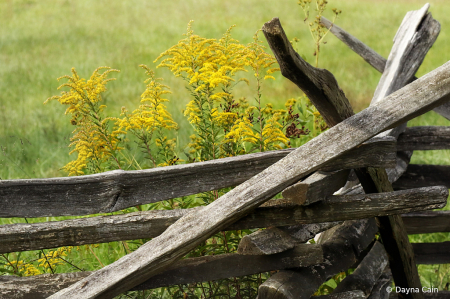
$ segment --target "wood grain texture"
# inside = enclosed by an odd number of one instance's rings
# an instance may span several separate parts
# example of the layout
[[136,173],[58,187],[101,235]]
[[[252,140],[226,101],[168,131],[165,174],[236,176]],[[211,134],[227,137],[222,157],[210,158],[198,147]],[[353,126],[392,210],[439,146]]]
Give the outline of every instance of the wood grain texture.
[[402,215],[402,218],[407,230],[408,234],[420,234],[431,233],[446,232],[450,232],[450,211],[424,211],[422,212],[416,212]]
[[314,296],[314,299],[360,299],[358,298],[363,299],[367,298],[363,291],[357,290],[355,291],[350,291],[342,292],[334,294],[323,295],[319,296]]
[[[403,21],[394,39],[394,45],[392,49],[381,79],[378,85],[373,99],[372,104],[378,103],[387,96],[405,85],[411,80],[424,58],[426,54],[434,42],[440,30],[440,25],[427,12],[429,6],[428,4],[418,11],[408,12]],[[420,282],[415,263],[407,262],[414,259],[411,247],[408,241],[405,229],[399,216],[391,216],[393,217],[380,219],[379,223],[383,222],[381,233],[386,243],[392,243],[391,246],[387,247],[390,255],[390,262],[395,269],[402,269],[394,272],[394,276],[397,284],[406,287],[420,287]],[[355,171],[366,193],[375,192],[380,192],[393,190],[385,170],[383,169],[373,169],[372,174],[370,169],[356,169]],[[383,136],[393,136],[397,137],[405,128],[407,124],[402,125],[381,134]],[[409,296],[412,297],[422,298],[421,294]],[[318,110],[323,114],[328,112]],[[402,246],[407,246],[404,251]],[[401,261],[395,265],[397,260]],[[396,256],[395,260],[392,256]]]
[[[201,213],[206,208],[200,207],[195,209],[177,210],[156,210],[131,213],[123,215],[103,216],[30,224],[12,224],[0,226],[0,249],[1,253],[79,245],[100,243],[116,241],[157,237],[178,220],[192,212]],[[332,196],[313,205],[307,206],[283,205],[279,206],[261,207],[256,209],[241,219],[223,228],[223,230],[236,230],[277,226],[284,226],[339,221],[410,212],[436,208],[445,206],[447,189],[440,187],[427,187],[427,188],[407,190],[383,194]],[[306,232],[300,229],[293,232],[292,237],[306,237]],[[327,225],[315,227],[310,230],[317,231],[324,229]]]
[[361,167],[381,167],[388,168],[395,167],[396,163],[396,153],[397,149],[396,144],[396,139],[389,136],[383,137],[375,137],[368,140],[362,144],[354,148],[349,152],[338,157],[331,162],[320,169],[322,171],[329,172],[333,172],[338,170],[358,168]]
[[[244,237],[239,246],[240,254],[246,254],[260,253],[271,254],[281,252],[293,247],[299,239],[291,236],[299,236],[303,243],[312,238],[318,233],[330,227],[330,223],[320,225],[316,224],[297,226],[292,226],[288,229],[284,228],[274,228],[256,232]],[[291,202],[292,204],[307,205],[322,200],[327,196],[332,194],[345,185],[350,170],[341,170],[332,173],[320,172],[316,172],[307,178],[283,190],[282,195],[287,202],[283,201],[284,204]],[[371,141],[380,146],[385,141],[387,146],[396,139],[392,137],[386,137],[382,138],[376,138]],[[333,225],[337,225],[336,221]]]
[[[289,154],[296,149],[282,150],[238,156],[210,161],[135,171],[124,171],[118,170],[92,175],[73,177],[21,180],[6,180],[0,181],[0,217],[22,217],[71,216],[111,212],[138,205],[145,204],[237,185],[245,181]],[[330,171],[368,166],[390,167],[394,164],[396,147],[394,139],[373,138],[327,164],[323,165],[325,170]]]
[[417,264],[446,264],[450,263],[450,242],[446,242],[434,243],[412,243],[416,261]]
[[290,249],[294,247],[296,243],[295,239],[285,232],[276,227],[272,227],[265,230],[255,232],[251,234],[244,236],[239,243],[237,253],[243,255],[269,255],[285,251]]
[[264,254],[268,255],[283,252],[294,247],[298,244],[304,243],[313,238],[317,234],[330,228],[338,225],[342,222],[327,222],[323,223],[319,223],[298,225],[292,226],[272,227],[252,233],[243,237],[239,244],[238,249],[239,254],[247,255]]
[[324,69],[315,68],[302,59],[294,50],[285,33],[278,18],[274,18],[269,22],[265,23],[262,30],[280,66],[281,74],[298,86],[308,97],[321,114],[328,125],[332,127],[344,119],[353,115],[353,110],[343,91],[339,87],[335,78],[330,72]]
[[432,165],[412,164],[408,166],[406,171],[393,185],[394,189],[400,190],[417,187],[441,185],[445,186],[450,189],[450,166],[446,165]]
[[319,233],[323,232],[342,223],[343,222],[337,221],[332,222],[317,223],[300,225],[278,227],[282,230],[287,233],[299,243],[304,243],[309,240],[315,237]]
[[[440,24],[432,18],[431,14],[427,14],[429,4],[425,4],[420,10],[408,12],[402,22],[394,38],[394,43],[381,78],[375,92],[371,105],[378,103],[391,93],[396,91],[412,81],[426,54],[436,40],[440,30]],[[380,234],[389,257],[389,262],[395,285],[405,288],[415,288],[422,289],[417,267],[414,260],[414,254],[400,215],[387,216],[377,218]],[[394,190],[384,169],[380,168],[354,169],[366,193],[377,192],[390,192]],[[397,127],[382,133],[378,136],[393,136],[397,138],[399,134],[403,132],[406,127],[406,122]],[[414,298],[419,299],[423,298],[423,293],[402,294],[398,295],[403,298]]]
[[342,188],[346,183],[350,170],[340,170],[332,173],[319,171],[315,173],[303,180],[283,190],[282,194],[283,198],[287,199],[298,205],[307,205],[321,200],[327,196],[332,194]]
[[430,13],[427,13],[430,5],[427,3],[420,9],[416,11],[411,11],[406,14],[394,38],[394,44],[391,50],[388,58],[381,78],[373,96],[372,103],[375,103],[381,100],[386,96],[399,89],[413,79],[416,72],[422,63],[428,51],[434,43],[440,31],[440,26],[439,22],[433,19]]
[[[450,291],[438,291],[440,292],[428,293],[424,293],[424,297],[427,299],[450,299]],[[389,299],[395,299],[399,298],[395,292],[393,292],[389,294]]]
[[422,127],[420,126],[418,127],[412,127],[406,128],[405,132],[400,135],[397,141],[397,150],[402,151],[409,150],[407,151],[418,150],[435,150],[450,149],[450,127],[440,126],[426,126]]
[[[389,258],[389,262],[392,273],[394,279],[395,285],[404,288],[417,288],[421,290],[421,285],[416,264],[414,258],[414,253],[407,235],[406,229],[400,215],[393,215],[388,217],[378,217],[376,218],[382,240]],[[387,172],[383,169],[375,169],[369,168],[368,173],[373,182],[366,185],[367,182],[361,182],[366,193],[373,192],[389,192],[393,190],[392,186],[388,179]],[[398,295],[403,298],[423,298],[423,292],[402,294]]]
[[383,245],[377,241],[352,274],[344,278],[337,286],[332,293],[339,293],[343,292],[361,290],[368,297],[371,293],[373,288],[382,274],[384,270],[388,265],[388,257]]
[[[397,152],[397,163],[395,168],[386,169],[388,176],[389,182],[394,183],[405,173],[409,164],[413,152]],[[363,194],[364,191],[360,183],[350,188],[342,190],[338,193],[345,195],[359,194]],[[358,183],[360,181],[357,179]],[[434,185],[439,185],[438,183]],[[415,187],[410,187],[413,188]]]
[[[161,273],[138,285],[132,290],[144,290],[173,285],[184,284],[222,279],[296,267],[303,267],[323,262],[323,253],[320,245],[305,244],[301,244],[290,250],[283,253],[269,256],[244,256],[236,254],[227,254],[186,259],[178,262]],[[92,274],[92,272],[76,272],[74,273],[69,273],[49,275],[50,274],[27,277],[0,276],[0,298],[6,298],[39,299],[45,298],[70,285]]]
[[377,230],[374,219],[363,219],[365,220],[347,221],[333,230],[334,232],[333,236],[322,244],[323,246],[325,262],[319,265],[295,269],[295,271],[281,271],[271,277],[259,287],[258,294],[258,299],[297,299],[310,298],[320,285],[332,276],[347,269],[356,262],[358,257],[361,253],[372,241]]
[[[321,24],[330,29],[332,33],[352,50],[363,58],[367,62],[373,67],[380,72],[383,73],[386,65],[387,60],[371,48],[350,34],[340,27],[336,25],[331,23],[327,18],[321,17]],[[450,120],[450,102],[446,102],[443,104],[433,109],[437,113],[449,120]],[[415,76],[413,80],[417,79]]]
[[214,233],[223,229],[295,182],[320,168],[325,164],[374,136],[385,130],[396,126],[441,104],[444,96],[450,93],[450,64],[447,63],[370,107],[336,125],[297,149],[287,156],[237,187],[199,211],[193,211],[176,222],[158,237],[148,242],[132,253],[107,266],[88,277],[50,297],[51,298],[111,298],[155,275],[183,256]]
[[389,299],[389,294],[387,291],[387,287],[392,285],[392,277],[390,273],[390,271],[385,271],[374,286],[369,297],[366,298],[371,299]]
[[[408,13],[394,40],[394,46],[372,102],[374,104],[406,84],[417,70],[425,55],[435,40],[439,31],[439,23],[433,20],[428,14],[421,29],[418,28],[428,10],[429,5],[425,5],[421,10]],[[283,75],[295,83],[305,92],[322,115],[330,128],[349,116],[335,108],[346,106],[348,101],[343,94],[335,97],[322,93],[318,95],[314,92],[307,93],[315,88],[320,91],[320,84],[313,80],[303,85],[305,78],[325,78],[324,74],[319,75],[314,73],[315,69],[304,67],[308,66],[290,46],[279,21],[274,19],[269,30],[265,35],[280,65]],[[376,191],[376,184],[364,168],[355,171],[366,192],[371,189]],[[421,286],[415,265],[411,265],[412,269],[406,268],[402,282],[406,281],[413,285]],[[403,238],[407,238],[401,221],[394,221],[390,227],[398,233],[403,233]],[[397,136],[405,129],[406,123],[383,134],[385,136]],[[384,184],[389,184],[391,192],[393,190],[389,182],[387,174],[380,168],[378,172],[384,172],[385,176]],[[339,89],[337,83],[333,80],[333,87],[337,96]],[[414,258],[410,249],[404,256]],[[399,271],[395,275],[403,275]],[[397,253],[402,249],[396,248]],[[418,65],[413,64],[418,60]],[[404,245],[410,247],[409,243]]]

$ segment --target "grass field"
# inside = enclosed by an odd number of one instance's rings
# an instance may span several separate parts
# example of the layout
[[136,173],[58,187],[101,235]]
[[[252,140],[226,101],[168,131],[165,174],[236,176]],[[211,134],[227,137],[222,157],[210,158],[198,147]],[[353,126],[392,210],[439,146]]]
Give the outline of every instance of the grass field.
[[[222,1],[212,0],[178,1],[154,1],[134,0],[124,1],[2,0],[0,7],[0,179],[36,178],[66,176],[59,169],[70,161],[68,146],[72,128],[69,117],[64,115],[65,108],[55,102],[43,105],[46,98],[59,93],[56,78],[69,73],[74,66],[82,77],[88,77],[96,67],[105,65],[121,70],[106,92],[107,113],[118,117],[121,106],[126,106],[131,110],[138,106],[140,95],[144,90],[145,73],[137,66],[144,63],[154,68],[153,61],[158,55],[181,39],[189,20],[195,20],[194,29],[197,34],[210,38],[220,38],[227,28],[234,24],[233,36],[244,43],[250,42],[254,33],[267,21],[274,17],[279,17],[289,38],[299,37],[298,51],[312,63],[313,43],[303,19],[302,13],[295,0],[268,0]],[[393,38],[406,12],[418,9],[426,3],[415,0],[392,1],[372,0],[329,0],[329,8],[336,7],[344,11],[336,22],[385,57],[389,54]],[[381,75],[330,34],[320,56],[320,67],[332,71],[357,112],[367,107]],[[429,0],[431,13],[441,24],[440,36],[426,58],[417,75],[421,76],[450,60],[450,9],[445,0]],[[188,142],[190,126],[181,113],[190,98],[182,82],[166,70],[158,69],[158,73],[172,89],[170,111],[180,126],[178,137],[180,146]],[[286,100],[300,95],[298,88],[276,73],[276,80],[265,85],[263,91],[263,100],[281,107]],[[442,287],[450,280],[448,273],[449,265],[440,266],[437,276],[432,276],[437,268],[433,266],[420,266],[424,284]],[[450,151],[415,152],[411,163],[450,164]],[[448,121],[432,111],[410,122],[410,125],[450,125]],[[102,246],[99,254],[106,264],[124,253],[121,247]],[[413,241],[437,242],[450,239],[450,234],[435,234],[428,236],[412,236]],[[97,259],[86,253],[83,264],[98,267]],[[252,87],[242,85],[238,91],[240,95],[250,97]]]

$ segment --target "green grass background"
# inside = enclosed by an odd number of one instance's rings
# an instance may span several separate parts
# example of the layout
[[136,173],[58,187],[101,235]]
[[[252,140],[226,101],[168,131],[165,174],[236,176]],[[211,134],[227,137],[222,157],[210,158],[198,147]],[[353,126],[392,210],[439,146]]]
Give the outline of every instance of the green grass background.
[[[71,67],[75,67],[81,77],[88,77],[96,67],[105,65],[122,70],[110,84],[105,96],[108,114],[118,116],[122,105],[131,110],[138,106],[140,95],[144,90],[145,73],[137,66],[142,63],[154,67],[153,61],[158,55],[181,39],[189,20],[195,20],[194,29],[197,34],[211,38],[220,38],[227,28],[234,24],[233,36],[244,43],[251,42],[253,34],[267,21],[278,16],[289,38],[299,37],[298,50],[312,64],[313,43],[303,19],[303,15],[295,0],[234,0],[224,1],[212,0],[172,1],[116,0],[79,1],[53,0],[1,0],[0,5],[0,179],[36,178],[66,176],[59,169],[71,160],[68,147],[72,129],[69,116],[64,116],[65,108],[55,101],[44,106],[43,102],[52,95],[59,94],[57,77],[70,73]],[[391,1],[373,0],[329,0],[329,8],[337,8],[343,11],[336,23],[384,56],[388,56],[394,35],[407,11],[419,9],[426,2],[414,0]],[[331,70],[357,112],[367,107],[381,75],[330,34],[320,54],[320,67]],[[449,60],[450,8],[446,0],[429,0],[431,13],[442,25],[439,38],[427,56],[417,75],[421,76]],[[189,99],[183,82],[165,70],[158,69],[157,73],[171,88],[173,93],[170,97],[169,109],[180,126],[178,137],[180,146],[188,142],[190,126],[181,113]],[[263,89],[263,100],[281,107],[286,100],[301,94],[298,88],[276,73],[276,81],[266,83]],[[412,163],[450,164],[450,151],[414,152]],[[450,125],[448,121],[432,111],[410,122],[410,125]],[[450,239],[450,234],[435,234],[427,236],[412,236],[413,241],[437,242]],[[434,278],[429,278],[438,266],[420,266],[424,284],[436,286]],[[238,90],[239,95],[251,98],[255,87],[242,85]],[[112,262],[117,255],[107,251],[112,247],[103,246],[105,262]],[[447,272],[440,287],[450,280],[447,265],[439,268],[439,273]],[[84,259],[86,265],[93,264],[92,268],[98,267],[92,257],[88,255]]]

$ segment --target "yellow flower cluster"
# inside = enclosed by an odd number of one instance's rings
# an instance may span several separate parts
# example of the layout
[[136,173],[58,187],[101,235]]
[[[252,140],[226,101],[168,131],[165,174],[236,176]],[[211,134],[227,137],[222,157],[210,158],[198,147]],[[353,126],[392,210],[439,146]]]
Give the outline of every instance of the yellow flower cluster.
[[[107,82],[115,80],[115,78],[107,79],[108,74],[112,72],[118,72],[120,71],[106,67],[98,67],[93,73],[89,80],[81,79],[73,67],[71,70],[73,76],[65,75],[58,78],[58,81],[67,78],[68,82],[63,84],[58,87],[58,90],[64,87],[68,87],[70,91],[62,91],[60,96],[55,96],[51,97],[44,102],[44,104],[51,100],[56,99],[62,104],[69,106],[64,114],[72,114],[71,124],[77,124],[79,120],[88,115],[94,105],[102,100],[101,95],[102,92],[106,91],[106,86]],[[103,69],[107,69],[102,74],[98,73]],[[100,110],[104,109],[105,105],[102,105]]]
[[24,262],[23,260],[18,260],[20,261],[11,261],[6,264],[5,263],[5,268],[8,268],[17,269],[16,271],[18,272],[17,275],[22,276],[30,276],[37,275],[41,274],[41,271],[34,266],[33,264]]
[[169,87],[159,82],[163,78],[155,78],[155,73],[145,65],[139,65],[147,71],[146,72],[149,77],[145,82],[147,84],[146,89],[141,96],[141,104],[138,109],[134,110],[131,114],[127,114],[126,108],[122,108],[122,114],[126,116],[118,122],[119,126],[127,131],[129,130],[136,134],[144,134],[144,132],[152,133],[158,128],[173,129],[177,129],[177,124],[173,121],[172,117],[163,103],[170,101],[162,97],[166,94],[170,94]]
[[275,58],[271,55],[265,52],[265,48],[262,43],[258,38],[258,34],[260,30],[259,30],[254,34],[253,39],[254,41],[247,46],[246,57],[247,61],[247,65],[251,67],[254,72],[255,77],[259,78],[262,74],[263,70],[267,69],[264,79],[275,79],[271,74],[279,70],[279,68],[271,68],[276,62]]
[[262,141],[261,148],[260,146],[261,151],[274,150],[283,148],[283,146],[288,147],[289,140],[282,131],[283,127],[280,123],[282,116],[287,111],[281,110],[273,110],[271,105],[269,104],[261,110],[266,119],[262,128],[262,133],[259,132],[254,129],[254,125],[251,120],[253,118],[253,114],[257,109],[256,107],[252,106],[246,109],[246,117],[240,118],[233,126],[230,131],[225,137],[225,142],[230,142],[239,143],[241,146],[239,153],[245,153],[245,143],[249,143],[253,145],[258,145],[258,143]]
[[[177,76],[181,77],[187,82],[193,98],[187,105],[184,114],[195,128],[197,137],[192,139],[189,145],[191,154],[197,153],[196,161],[218,158],[246,152],[245,144],[265,143],[260,150],[280,148],[273,143],[286,143],[281,130],[282,125],[277,125],[273,112],[264,122],[260,121],[261,129],[253,125],[257,120],[253,116],[253,110],[258,110],[260,114],[256,118],[262,118],[262,110],[255,107],[250,107],[245,100],[236,101],[232,92],[233,87],[241,81],[250,83],[245,77],[236,81],[235,77],[238,72],[252,70],[257,80],[258,102],[261,98],[260,91],[261,79],[275,79],[271,74],[279,69],[272,66],[277,62],[273,56],[265,52],[265,48],[258,38],[259,30],[254,35],[253,42],[247,45],[242,44],[231,36],[232,25],[219,40],[204,38],[194,34],[191,21],[188,25],[186,37],[159,56],[155,61],[165,57],[157,67],[167,67]],[[276,134],[270,137],[266,134]],[[252,117],[245,117],[251,113]]]
[[51,250],[46,253],[42,252],[39,259],[37,259],[37,267],[31,262],[27,262],[23,260],[9,261],[3,266],[9,270],[10,270],[17,275],[22,276],[28,276],[39,275],[48,272],[49,270],[53,273],[57,266],[61,265],[65,263],[64,259],[71,251],[73,247],[71,245],[66,247],[62,247],[55,250]]
[[[119,129],[123,129],[132,133],[139,139],[140,146],[148,156],[152,162],[154,167],[161,166],[172,165],[180,161],[174,153],[176,144],[175,139],[169,139],[165,136],[163,130],[177,130],[178,126],[168,111],[164,103],[170,101],[163,96],[166,94],[170,94],[169,87],[161,82],[163,78],[156,78],[154,71],[145,65],[140,65],[146,72],[149,77],[146,81],[146,89],[141,96],[141,104],[138,109],[134,110],[131,114],[127,114],[127,111],[123,106],[122,111],[123,119],[117,119],[117,124],[119,125]],[[152,150],[152,141],[156,131],[157,136],[155,139],[156,146],[160,148],[157,155]],[[157,162],[162,159],[161,163]],[[161,157],[159,160],[157,156]]]
[[[207,93],[219,86],[229,87],[234,80],[232,77],[239,71],[243,71],[247,61],[246,52],[246,47],[231,37],[231,31],[234,26],[230,27],[219,41],[215,39],[207,39],[194,34],[192,28],[192,21],[189,21],[186,38],[181,40],[176,44],[161,54],[155,61],[167,56],[157,67],[167,67],[177,76],[181,76],[193,86],[196,92],[202,92]],[[224,96],[226,97],[228,93],[218,93],[214,98],[219,99]]]
[[39,265],[38,266],[43,268],[47,270],[51,269],[55,270],[54,269],[59,265],[65,264],[63,258],[67,256],[67,253],[70,253],[73,247],[71,246],[67,246],[69,247],[64,247],[58,248],[55,250],[51,250],[46,253],[44,253],[42,257],[38,260]]
[[[51,100],[56,99],[62,104],[69,106],[65,112],[72,115],[71,123],[77,127],[73,130],[74,135],[71,139],[72,143],[68,146],[74,146],[74,149],[69,154],[77,153],[77,159],[68,163],[63,169],[67,171],[70,175],[80,175],[85,174],[85,170],[89,165],[98,171],[102,171],[102,164],[110,159],[114,159],[120,169],[120,164],[116,156],[117,152],[121,150],[118,135],[125,133],[119,129],[114,129],[110,132],[108,128],[108,122],[115,119],[102,117],[102,112],[106,106],[99,103],[102,101],[101,93],[106,91],[106,83],[115,79],[113,78],[107,79],[108,73],[120,71],[107,67],[99,67],[93,73],[89,80],[81,79],[74,68],[72,68],[72,76],[64,75],[57,80],[65,79],[69,80],[58,88],[68,87],[70,91],[62,91],[60,96],[54,96],[46,100],[44,104]],[[107,69],[102,73],[99,72],[103,69]]]

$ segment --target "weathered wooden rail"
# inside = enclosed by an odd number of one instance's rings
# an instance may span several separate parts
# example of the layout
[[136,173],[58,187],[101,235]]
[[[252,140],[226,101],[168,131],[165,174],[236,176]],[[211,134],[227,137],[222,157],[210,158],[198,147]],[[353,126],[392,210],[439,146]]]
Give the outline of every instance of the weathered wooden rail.
[[[0,217],[35,217],[107,213],[138,205],[229,187],[238,186],[208,206],[182,210],[140,212],[39,223],[1,225],[0,230],[0,253],[147,238],[154,238],[137,250],[98,271],[22,277],[0,276],[0,298],[111,298],[128,290],[141,290],[173,285],[208,281],[279,270],[259,287],[258,299],[279,298],[293,299],[310,298],[322,283],[337,273],[356,267],[355,271],[344,279],[331,294],[319,298],[387,298],[386,288],[393,280],[396,285],[405,288],[421,288],[416,263],[450,263],[449,243],[427,244],[409,244],[407,234],[450,232],[450,211],[423,211],[446,206],[450,184],[450,166],[432,165],[408,165],[413,150],[435,150],[450,149],[450,131],[448,127],[420,127],[406,128],[405,122],[431,109],[450,119],[450,62],[418,79],[414,75],[438,35],[440,27],[428,12],[427,4],[421,9],[407,14],[394,40],[394,46],[388,59],[383,58],[339,27],[328,24],[332,32],[383,74],[370,107],[356,114],[331,73],[310,66],[293,50],[277,18],[264,25],[263,31],[280,65],[283,75],[299,86],[322,114],[330,129],[299,148],[247,155],[205,162],[138,171],[114,171],[82,177],[0,181]],[[181,259],[184,255],[218,231],[267,227],[241,239],[237,253]],[[426,293],[397,294],[402,298],[429,298]],[[303,244],[321,232],[317,244]],[[441,292],[433,298],[444,298],[449,293]],[[270,199],[281,191],[283,199]],[[382,242],[374,240],[378,231]]]

